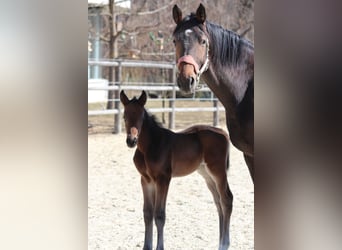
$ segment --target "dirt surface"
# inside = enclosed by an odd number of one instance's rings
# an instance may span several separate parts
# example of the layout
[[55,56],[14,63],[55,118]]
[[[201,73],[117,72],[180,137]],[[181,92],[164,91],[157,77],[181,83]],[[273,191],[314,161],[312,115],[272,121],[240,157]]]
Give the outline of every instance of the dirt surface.
[[[89,134],[88,139],[88,238],[88,249],[102,249],[121,250],[142,249],[144,237],[143,204],[142,193],[140,183],[140,176],[135,167],[132,160],[135,149],[128,148],[125,143],[125,134],[114,135],[110,134]],[[207,188],[204,180],[199,174],[195,173],[185,177],[172,179],[169,190],[166,209],[166,222],[164,231],[165,249],[197,249],[217,249],[219,236],[217,212],[211,194]],[[230,167],[228,173],[228,181],[234,196],[233,211],[231,222],[231,245],[230,250],[237,249],[245,250],[254,249],[254,187],[241,153],[232,146],[230,152]],[[154,226],[154,248],[156,244],[156,230]]]

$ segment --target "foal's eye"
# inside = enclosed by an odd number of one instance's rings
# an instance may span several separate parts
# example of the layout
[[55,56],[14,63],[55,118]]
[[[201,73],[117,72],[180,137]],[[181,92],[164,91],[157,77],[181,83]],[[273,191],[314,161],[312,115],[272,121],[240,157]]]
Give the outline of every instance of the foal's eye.
[[206,44],[206,40],[205,39],[201,39],[200,42],[201,45],[205,45]]
[[176,43],[176,41],[174,39],[173,42],[174,46]]

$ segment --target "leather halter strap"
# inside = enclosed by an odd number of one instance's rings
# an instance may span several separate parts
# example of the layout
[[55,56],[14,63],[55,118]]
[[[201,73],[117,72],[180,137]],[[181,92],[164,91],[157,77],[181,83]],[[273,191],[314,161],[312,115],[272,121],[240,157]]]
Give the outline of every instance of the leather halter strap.
[[206,58],[204,64],[203,64],[200,69],[199,66],[197,63],[191,55],[186,55],[179,58],[177,62],[177,68],[179,69],[182,62],[192,65],[193,65],[195,72],[196,76],[196,80],[199,81],[201,74],[206,71],[209,67],[209,43],[207,39],[206,44]]
[[177,65],[178,69],[180,68],[180,64],[183,62],[187,64],[189,64],[193,66],[194,66],[195,73],[197,74],[199,71],[199,66],[192,56],[190,55],[186,55],[181,57],[178,59]]

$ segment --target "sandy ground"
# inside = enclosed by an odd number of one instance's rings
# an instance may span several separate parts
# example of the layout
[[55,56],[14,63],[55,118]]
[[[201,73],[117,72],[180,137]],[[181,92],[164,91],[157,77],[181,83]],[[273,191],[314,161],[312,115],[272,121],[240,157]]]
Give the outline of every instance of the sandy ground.
[[[127,250],[136,249],[142,249],[144,237],[143,204],[142,193],[140,183],[140,176],[135,167],[132,160],[135,149],[128,148],[125,143],[125,134],[114,135],[110,134],[94,134],[88,136],[88,240],[88,249],[95,249]],[[172,179],[169,190],[166,211],[166,222],[164,231],[165,249],[194,249],[198,250],[205,249],[218,249],[218,217],[212,197],[202,177],[195,173],[185,177]],[[231,245],[230,250],[237,249],[245,250],[254,249],[254,187],[241,153],[232,146],[230,153],[230,168],[228,174],[229,184],[234,195],[233,212],[231,220]],[[154,226],[154,247],[156,244],[156,230]]]

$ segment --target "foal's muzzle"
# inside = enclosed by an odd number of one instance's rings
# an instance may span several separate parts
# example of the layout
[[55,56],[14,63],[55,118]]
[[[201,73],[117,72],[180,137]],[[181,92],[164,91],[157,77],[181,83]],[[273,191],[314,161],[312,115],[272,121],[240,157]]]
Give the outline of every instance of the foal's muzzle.
[[130,128],[128,135],[127,133],[126,143],[128,147],[132,148],[136,146],[137,144],[138,139],[138,135],[139,133],[137,128],[135,127],[131,127],[133,128]]
[[127,135],[126,142],[127,146],[131,148],[135,147],[137,145],[137,141],[138,141],[137,137],[132,137],[129,135]]

